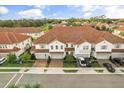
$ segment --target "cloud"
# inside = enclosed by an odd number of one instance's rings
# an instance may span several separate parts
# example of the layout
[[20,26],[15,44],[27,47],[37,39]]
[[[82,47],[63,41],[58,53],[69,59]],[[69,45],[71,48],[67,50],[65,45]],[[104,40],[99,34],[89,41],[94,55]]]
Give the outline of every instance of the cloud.
[[18,12],[19,15],[24,18],[35,18],[33,19],[38,18],[44,18],[44,16],[41,10],[39,9],[28,9],[30,10],[26,10]]
[[109,6],[105,8],[105,13],[106,17],[111,18],[123,18],[124,16],[124,8],[119,7],[121,6],[117,6],[113,5],[115,6]]
[[6,7],[0,6],[0,14],[5,14],[9,12],[9,11]]
[[94,11],[99,8],[99,6],[91,5],[84,5],[83,8],[84,13],[85,12],[90,11]]
[[88,17],[92,15],[92,13],[91,12],[87,12],[82,16],[87,17]]

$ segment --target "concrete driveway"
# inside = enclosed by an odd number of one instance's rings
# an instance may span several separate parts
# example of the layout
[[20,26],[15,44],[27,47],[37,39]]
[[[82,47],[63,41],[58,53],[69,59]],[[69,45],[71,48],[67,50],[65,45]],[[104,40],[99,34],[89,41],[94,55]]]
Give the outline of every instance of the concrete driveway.
[[100,59],[102,60],[99,59],[98,61],[101,66],[104,67],[103,64],[104,63],[108,63],[112,65],[114,67],[116,67],[116,65],[111,62],[112,61],[105,59],[107,60],[103,59],[105,60]]
[[44,59],[40,60],[36,60],[33,66],[34,67],[46,67],[47,61],[48,60],[42,60]]
[[52,59],[49,65],[49,67],[63,67],[63,60],[56,59]]

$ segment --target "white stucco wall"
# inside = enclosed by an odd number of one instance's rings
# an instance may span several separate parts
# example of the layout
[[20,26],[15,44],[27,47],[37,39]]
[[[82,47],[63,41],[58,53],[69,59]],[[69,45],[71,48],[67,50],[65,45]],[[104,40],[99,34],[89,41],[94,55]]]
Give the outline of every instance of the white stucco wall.
[[[113,44],[105,40],[95,45],[95,52],[111,52],[112,48],[113,48]],[[104,45],[108,46],[107,47],[107,49],[102,49],[100,48]]]
[[[56,40],[52,42],[49,44],[49,51],[52,52],[64,52],[65,50],[65,44],[59,41]],[[53,49],[51,49],[51,46],[53,46]],[[56,49],[56,46],[58,46],[58,49]],[[61,46],[63,46],[63,49],[61,49]]]

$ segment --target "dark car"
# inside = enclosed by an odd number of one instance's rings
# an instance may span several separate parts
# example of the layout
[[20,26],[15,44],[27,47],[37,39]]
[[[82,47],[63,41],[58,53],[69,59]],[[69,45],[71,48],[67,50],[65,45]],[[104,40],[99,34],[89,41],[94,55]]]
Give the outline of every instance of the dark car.
[[124,58],[114,58],[111,60],[115,63],[118,63],[120,65],[124,65]]
[[114,73],[115,71],[115,70],[112,66],[111,64],[107,63],[103,63],[103,64],[107,69],[108,71]]
[[91,62],[90,58],[85,58],[86,65],[87,67],[91,67]]

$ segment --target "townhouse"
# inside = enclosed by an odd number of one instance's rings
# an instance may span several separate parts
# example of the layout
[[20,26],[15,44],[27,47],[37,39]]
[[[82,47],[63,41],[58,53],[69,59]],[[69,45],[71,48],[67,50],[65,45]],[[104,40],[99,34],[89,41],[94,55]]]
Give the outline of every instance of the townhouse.
[[55,27],[45,34],[36,40],[33,44],[31,51],[31,53],[34,53],[37,59],[47,59],[49,55],[52,59],[60,59],[64,58],[66,54],[71,54],[75,56],[76,57],[88,57],[93,56],[99,59],[109,59],[110,56],[115,57],[123,57],[124,55],[124,39],[118,37],[108,32],[105,32],[99,31],[95,29],[90,26],[86,26],[87,25],[83,26],[71,26],[59,27]]
[[23,53],[24,51],[30,47],[31,47],[31,42],[32,44],[31,37],[30,36],[18,34],[19,33],[9,32],[0,32],[0,58],[4,57],[8,57],[6,56],[10,53],[14,53],[17,57]]
[[16,27],[12,28],[6,27],[1,27],[0,30],[0,32],[13,32],[24,35],[30,36],[35,39],[36,39],[44,34],[44,32],[42,31],[39,30],[41,29],[34,27]]

